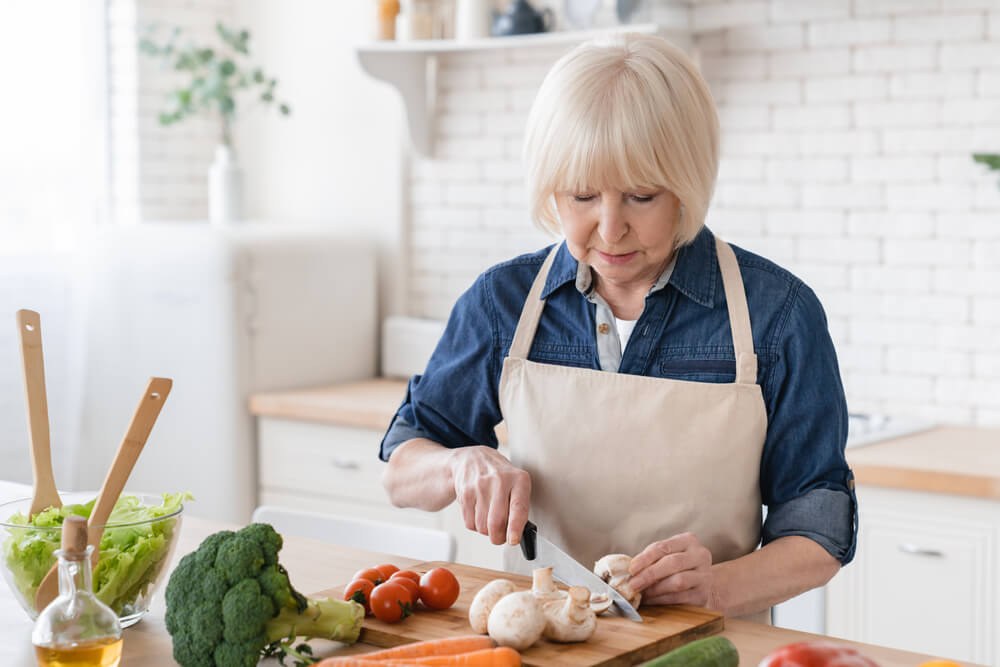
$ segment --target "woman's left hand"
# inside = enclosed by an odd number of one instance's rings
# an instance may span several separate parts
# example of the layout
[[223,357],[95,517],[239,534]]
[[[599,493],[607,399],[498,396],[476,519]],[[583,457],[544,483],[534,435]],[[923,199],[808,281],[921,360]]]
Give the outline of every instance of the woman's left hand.
[[631,560],[629,585],[635,590],[643,592],[642,603],[652,605],[675,604],[687,604],[711,608],[713,592],[712,556],[709,550],[701,544],[693,533],[683,533],[651,544]]

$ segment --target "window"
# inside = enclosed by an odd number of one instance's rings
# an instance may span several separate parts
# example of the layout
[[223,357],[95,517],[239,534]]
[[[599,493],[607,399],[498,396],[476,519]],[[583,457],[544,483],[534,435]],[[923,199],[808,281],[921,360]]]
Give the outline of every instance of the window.
[[0,106],[0,255],[24,252],[68,250],[104,219],[107,208],[106,52],[105,39],[106,4],[100,0],[62,3],[32,2],[0,3],[0,84],[3,88]]

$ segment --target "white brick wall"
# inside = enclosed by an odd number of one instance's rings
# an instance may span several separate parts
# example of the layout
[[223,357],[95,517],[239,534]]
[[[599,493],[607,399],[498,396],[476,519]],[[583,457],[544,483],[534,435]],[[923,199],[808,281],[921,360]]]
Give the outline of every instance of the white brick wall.
[[185,80],[138,51],[138,42],[148,26],[157,23],[160,27],[154,38],[160,43],[164,43],[173,25],[183,29],[180,45],[187,39],[217,43],[214,26],[217,20],[227,21],[233,16],[234,0],[214,0],[174,2],[167,0],[109,0],[109,27],[111,162],[112,174],[111,201],[112,213],[117,222],[127,224],[145,220],[183,220],[207,218],[207,173],[220,132],[219,124],[211,119],[187,119],[178,125],[161,127],[157,116],[165,106],[166,95]]
[[[719,186],[708,222],[718,233],[797,272],[817,291],[827,310],[851,406],[950,421],[1000,424],[1000,191],[997,177],[971,162],[970,152],[1000,150],[1000,0],[883,0],[851,3],[846,0],[702,0],[686,9],[671,0],[649,0],[645,17],[683,24],[682,10],[695,30],[704,71],[718,103],[724,134]],[[518,162],[523,124],[538,81],[560,52],[523,50],[450,56],[442,64],[436,153],[414,159],[410,198],[412,206],[410,315],[444,318],[459,293],[488,265],[550,242],[529,223]]]

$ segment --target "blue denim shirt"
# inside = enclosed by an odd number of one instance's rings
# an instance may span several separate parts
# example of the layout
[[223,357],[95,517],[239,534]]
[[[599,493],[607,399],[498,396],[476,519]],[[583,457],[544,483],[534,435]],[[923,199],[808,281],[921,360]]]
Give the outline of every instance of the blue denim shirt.
[[[824,312],[814,292],[799,279],[770,261],[733,245],[746,290],[761,388],[769,421],[759,474],[761,497],[768,510],[762,530],[762,545],[783,536],[798,535],[813,539],[844,565],[853,558],[856,544],[857,512],[853,476],[846,462],[847,408],[836,356]],[[424,374],[410,379],[407,394],[381,444],[380,457],[386,462],[394,449],[407,440],[423,436],[451,448],[472,445],[498,446],[493,428],[502,420],[498,398],[500,372],[529,289],[550,247],[489,268],[457,302]],[[705,227],[693,242],[681,248],[666,288],[648,293],[643,311],[622,356],[618,372],[691,381],[727,383],[735,382],[735,359],[724,292],[712,233]],[[594,305],[575,286],[578,264],[562,243],[541,295],[547,302],[529,354],[530,360],[599,370]]]

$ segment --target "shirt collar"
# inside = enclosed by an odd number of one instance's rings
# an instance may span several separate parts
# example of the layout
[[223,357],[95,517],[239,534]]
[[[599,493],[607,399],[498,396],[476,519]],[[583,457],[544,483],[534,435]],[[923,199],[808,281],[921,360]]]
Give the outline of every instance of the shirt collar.
[[[718,272],[718,262],[714,245],[714,235],[704,226],[693,241],[679,249],[675,260],[664,273],[664,277],[669,271],[669,278],[666,282],[672,285],[680,292],[700,305],[710,308],[714,305]],[[590,285],[589,275],[582,275],[581,268],[563,241],[558,249],[541,295],[541,299],[546,299],[553,291],[572,281],[584,294]],[[651,292],[663,286],[662,275]]]

